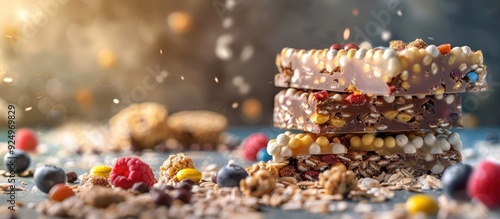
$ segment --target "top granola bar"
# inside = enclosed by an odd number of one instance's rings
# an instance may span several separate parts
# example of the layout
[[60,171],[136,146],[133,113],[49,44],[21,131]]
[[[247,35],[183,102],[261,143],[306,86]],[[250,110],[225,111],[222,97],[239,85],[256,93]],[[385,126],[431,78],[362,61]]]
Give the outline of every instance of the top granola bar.
[[428,45],[423,41],[418,39],[408,44],[401,41],[391,41],[389,48],[378,47],[371,49],[360,48],[354,44],[348,44],[343,47],[338,44],[333,44],[330,49],[311,50],[284,48],[276,58],[276,64],[280,72],[275,77],[275,85],[279,87],[290,87],[304,89],[324,90],[340,92],[352,92],[377,95],[430,95],[448,93],[456,93],[470,91],[484,91],[488,89],[486,81],[486,67],[483,63],[482,51],[473,51],[467,46],[451,48],[450,44],[444,44],[439,46]]

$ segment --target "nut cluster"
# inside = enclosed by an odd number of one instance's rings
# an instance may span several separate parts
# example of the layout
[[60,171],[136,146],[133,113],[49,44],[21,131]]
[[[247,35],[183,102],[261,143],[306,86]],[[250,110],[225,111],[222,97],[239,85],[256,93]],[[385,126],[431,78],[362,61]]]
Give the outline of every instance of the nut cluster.
[[347,195],[351,191],[357,189],[357,183],[355,173],[350,170],[345,170],[341,168],[334,167],[324,172],[319,174],[319,182],[321,186],[325,189],[327,193],[332,195],[336,194]]
[[276,180],[271,174],[268,170],[261,169],[254,174],[245,178],[245,179],[240,181],[240,188],[242,191],[246,196],[261,197],[265,194],[268,194],[272,192],[276,187]]
[[160,184],[166,184],[173,181],[173,182],[177,182],[176,176],[177,172],[183,169],[188,168],[194,168],[194,163],[192,159],[184,154],[185,153],[176,153],[178,154],[173,154],[168,157],[160,168],[160,181],[159,179]]

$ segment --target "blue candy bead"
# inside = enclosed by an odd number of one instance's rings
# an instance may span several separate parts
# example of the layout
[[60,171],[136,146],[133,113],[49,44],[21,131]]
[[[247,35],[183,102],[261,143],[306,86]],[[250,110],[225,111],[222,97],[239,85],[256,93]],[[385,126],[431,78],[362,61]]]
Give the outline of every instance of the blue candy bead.
[[258,151],[257,156],[256,156],[258,161],[261,161],[266,162],[272,159],[272,156],[269,154],[268,153],[266,148],[262,148],[262,149]]
[[470,71],[472,72],[468,72],[466,75],[467,79],[468,77],[469,83],[475,83],[478,79],[478,74],[476,72]]

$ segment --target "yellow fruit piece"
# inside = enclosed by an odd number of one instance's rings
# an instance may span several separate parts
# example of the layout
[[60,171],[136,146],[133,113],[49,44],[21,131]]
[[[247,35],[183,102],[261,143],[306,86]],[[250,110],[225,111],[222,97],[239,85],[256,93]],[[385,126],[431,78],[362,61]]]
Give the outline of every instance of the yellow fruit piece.
[[291,138],[288,144],[288,146],[292,149],[297,148],[301,146],[301,141],[299,139],[295,138]]
[[193,181],[194,183],[198,183],[201,180],[202,176],[201,172],[193,168],[184,168],[186,169],[181,169],[181,170],[177,172],[176,177],[178,181],[180,181],[184,179],[189,179]]
[[353,136],[350,140],[350,145],[356,148],[360,147],[361,145],[361,138],[358,136]]
[[371,146],[373,142],[375,138],[376,137],[372,134],[365,134],[361,137],[363,138],[361,139],[363,144],[369,146],[370,144]]
[[346,121],[342,119],[334,118],[332,120],[331,118],[328,122],[328,124],[334,127],[338,128],[343,127],[346,123]]
[[319,136],[316,140],[315,142],[323,148],[323,147],[327,147],[330,143],[328,139],[327,138],[323,136]]
[[431,196],[424,194],[418,194],[412,196],[408,198],[405,205],[407,211],[410,215],[414,215],[418,213],[423,213],[429,216],[431,216],[437,214],[439,207],[437,201]]
[[327,114],[313,113],[310,117],[311,121],[312,121],[317,124],[322,124],[326,123],[329,119],[329,115]]
[[405,123],[411,120],[412,118],[412,116],[406,113],[399,113],[396,117],[398,121]]
[[390,111],[386,111],[384,114],[384,118],[385,117],[389,119],[393,119],[397,116],[399,112],[396,110],[388,110]]
[[90,174],[95,176],[99,176],[107,178],[109,178],[109,175],[112,169],[112,167],[111,166],[103,165],[97,165],[93,167],[92,167],[90,171]]

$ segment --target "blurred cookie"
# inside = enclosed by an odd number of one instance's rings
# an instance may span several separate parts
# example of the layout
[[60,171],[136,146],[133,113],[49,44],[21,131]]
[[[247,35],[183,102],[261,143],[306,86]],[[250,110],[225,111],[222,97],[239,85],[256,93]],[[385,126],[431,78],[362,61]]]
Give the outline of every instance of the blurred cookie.
[[123,109],[110,119],[109,123],[112,140],[111,138],[113,150],[140,150],[152,148],[158,144],[163,143],[168,137],[168,123],[167,125],[168,111],[164,106],[156,103],[146,102],[148,103],[133,104]]
[[183,111],[172,114],[168,120],[168,125],[175,139],[186,149],[194,149],[190,147],[196,144],[196,145],[207,146],[213,150],[220,141],[221,133],[227,128],[227,120],[225,116],[215,112],[199,110],[197,111]]

